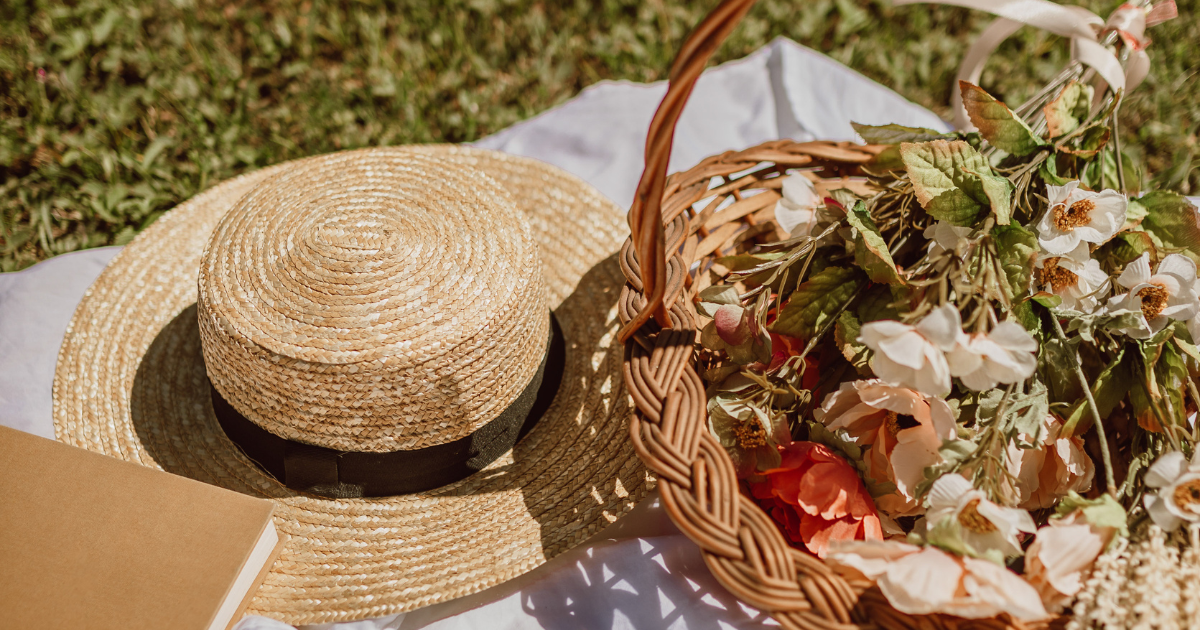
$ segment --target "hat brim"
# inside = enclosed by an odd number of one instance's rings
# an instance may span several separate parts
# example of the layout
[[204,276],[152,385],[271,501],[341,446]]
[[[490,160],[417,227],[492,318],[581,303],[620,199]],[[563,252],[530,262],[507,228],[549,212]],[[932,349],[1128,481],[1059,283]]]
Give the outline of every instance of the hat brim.
[[57,440],[252,495],[274,499],[276,528],[291,538],[246,611],[294,624],[347,621],[393,614],[474,593],[525,573],[584,540],[631,509],[653,484],[626,437],[630,407],[623,389],[621,345],[616,341],[616,303],[624,281],[615,254],[626,234],[622,210],[583,181],[543,163],[484,150],[446,146],[420,146],[409,150],[428,152],[482,171],[508,189],[527,216],[540,248],[550,303],[562,327],[567,349],[563,382],[549,410],[512,450],[484,470],[454,484],[423,493],[371,499],[327,499],[290,490],[256,467],[223,433],[213,411],[196,318],[197,275],[203,250],[220,217],[251,188],[291,164],[280,164],[221,183],[168,212],[126,247],[107,267],[78,306],[60,351],[54,382],[54,418]]

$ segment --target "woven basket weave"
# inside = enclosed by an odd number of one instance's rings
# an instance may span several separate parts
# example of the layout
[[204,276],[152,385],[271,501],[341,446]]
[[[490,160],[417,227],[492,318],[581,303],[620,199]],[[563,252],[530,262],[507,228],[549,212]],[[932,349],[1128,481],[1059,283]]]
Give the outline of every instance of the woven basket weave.
[[851,179],[883,149],[846,143],[773,141],[748,149],[710,157],[686,172],[666,176],[674,128],[695,83],[711,55],[752,6],[755,0],[725,0],[691,33],[672,65],[668,91],[650,125],[643,172],[629,216],[631,234],[619,256],[627,282],[620,299],[621,339],[625,346],[624,379],[637,408],[630,425],[630,437],[639,456],[658,476],[663,504],[674,523],[701,548],[708,567],[723,585],[741,600],[771,614],[783,627],[809,630],[843,628],[931,629],[936,628],[1042,628],[1064,624],[1065,618],[1030,625],[1007,617],[972,621],[942,615],[912,616],[897,612],[870,583],[849,583],[814,556],[789,546],[769,516],[740,490],[732,460],[707,428],[705,387],[697,361],[698,317],[692,305],[695,293],[722,279],[728,271],[715,262],[717,258],[749,251],[757,244],[786,238],[772,219],[783,176],[800,167],[814,174],[818,191],[855,186]]

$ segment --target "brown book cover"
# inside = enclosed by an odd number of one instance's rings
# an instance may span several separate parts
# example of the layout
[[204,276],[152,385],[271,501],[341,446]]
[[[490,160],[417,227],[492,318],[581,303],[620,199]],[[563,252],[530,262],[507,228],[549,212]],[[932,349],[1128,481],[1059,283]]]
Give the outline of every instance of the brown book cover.
[[0,626],[7,628],[71,628],[139,630],[221,630],[234,624],[284,544],[271,521],[272,503],[168,473],[63,444],[0,426]]

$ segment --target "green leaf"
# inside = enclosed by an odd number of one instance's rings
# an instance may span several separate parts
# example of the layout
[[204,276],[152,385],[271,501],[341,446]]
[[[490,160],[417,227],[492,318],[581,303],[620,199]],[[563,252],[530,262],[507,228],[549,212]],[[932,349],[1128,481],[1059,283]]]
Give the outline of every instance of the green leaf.
[[[1114,153],[1110,151],[1100,153],[1095,159],[1086,162],[1086,166],[1082,169],[1079,179],[1084,186],[1090,189],[1097,190],[1108,188],[1117,188],[1119,181]],[[1141,178],[1140,167],[1123,151],[1122,156],[1122,162],[1127,185],[1131,191],[1137,191]]]
[[1063,89],[1056,98],[1049,102],[1043,109],[1048,129],[1049,137],[1056,138],[1063,136],[1075,130],[1088,118],[1095,90],[1090,85],[1072,80]]
[[716,329],[715,321],[711,321],[702,329],[700,340],[702,346],[707,349],[715,351],[725,351],[727,344],[720,337]]
[[[1126,359],[1125,348],[1122,348],[1098,376],[1092,381],[1091,388],[1100,418],[1107,418],[1116,406],[1130,390],[1134,383],[1133,368],[1130,360]],[[1085,398],[1081,398],[1074,406],[1065,421],[1060,437],[1069,437],[1082,434],[1090,425],[1092,416]]]
[[902,300],[897,299],[896,293],[903,293],[905,289],[891,285],[876,285],[864,291],[862,298],[858,302],[855,309],[859,322],[865,323],[873,321],[886,320],[900,320],[899,312],[891,305]]
[[745,254],[721,257],[716,262],[726,267],[732,271],[741,271],[751,269],[761,264],[779,259],[785,256],[785,253],[777,252],[767,252],[769,253]]
[[1049,413],[1048,389],[1040,381],[1034,381],[1027,394],[1016,396],[1014,401],[1010,403],[1012,428],[1015,432],[1030,436],[1034,444],[1040,444],[1043,439],[1042,430],[1043,421]]
[[1075,363],[1081,338],[1074,336],[1065,341],[1055,337],[1045,340],[1041,347],[1041,355],[1039,361],[1039,376],[1050,385],[1054,401],[1078,401],[1084,396],[1075,370],[1067,368]]
[[855,315],[849,311],[844,311],[839,317],[835,327],[835,344],[846,360],[862,375],[870,375],[870,370],[868,362],[870,350],[858,341],[861,331],[861,324]]
[[[1007,217],[1010,211],[1009,204],[995,204],[984,189],[980,174],[993,175],[985,159],[965,141],[937,140],[918,144],[901,144],[901,153],[918,201],[932,217],[961,226],[972,226],[985,206],[991,207],[999,216]],[[997,201],[1004,201],[998,187],[992,183],[992,193],[998,197]]]
[[1043,161],[1039,167],[1039,174],[1047,185],[1065,186],[1070,180],[1058,176],[1057,171],[1057,161],[1054,155]]
[[1033,302],[1029,300],[1024,300],[1014,304],[1013,309],[1013,313],[1016,319],[1023,327],[1037,338],[1042,334],[1042,323],[1040,318],[1033,308]]
[[811,276],[809,280],[798,286],[781,309],[777,319],[771,327],[772,332],[804,339],[808,339],[830,322],[831,318],[854,296],[863,285],[865,280],[857,269],[837,267],[829,267]]
[[1060,296],[1042,291],[1033,295],[1031,299],[1035,302],[1047,308],[1054,309],[1061,305],[1062,299]]
[[961,462],[966,460],[974,454],[977,449],[976,444],[969,440],[944,440],[939,450],[939,454],[946,462]]
[[1128,516],[1123,506],[1119,503],[1109,494],[1102,494],[1095,499],[1086,499],[1073,490],[1057,504],[1055,518],[1063,518],[1076,511],[1081,511],[1086,522],[1098,528],[1112,528],[1116,530],[1119,537],[1127,537],[1129,533],[1127,528]]
[[850,190],[845,188],[839,188],[829,192],[829,198],[831,198],[845,209],[853,208],[854,206],[862,201],[861,197],[857,194]]
[[874,172],[883,172],[903,169],[904,165],[899,153],[899,145],[892,144],[879,153],[866,165],[868,169]]
[[144,153],[141,162],[141,168],[144,170],[149,168],[160,154],[168,147],[174,143],[174,138],[167,136],[158,136],[149,146]]
[[1112,269],[1117,275],[1129,263],[1139,258],[1146,252],[1150,252],[1150,263],[1152,267],[1156,266],[1159,259],[1159,255],[1151,237],[1148,233],[1141,231],[1127,231],[1119,234],[1100,247],[1093,253],[1093,257],[1106,269]]
[[1031,129],[1003,103],[993,97],[981,88],[965,81],[959,81],[964,106],[973,124],[978,128],[981,135],[993,146],[1012,155],[1023,156],[1046,144],[1043,140],[1033,133]]
[[1077,137],[1069,141],[1067,145],[1060,148],[1061,152],[1067,153],[1083,159],[1092,159],[1105,147],[1111,136],[1111,129],[1107,126],[1095,126],[1089,128]]
[[[1173,340],[1176,345],[1182,353],[1191,358],[1198,363],[1200,363],[1200,348],[1182,338],[1177,330]],[[1176,327],[1184,327],[1184,331],[1187,331],[1184,322],[1176,322]]]
[[1116,330],[1136,326],[1140,320],[1141,314],[1140,310],[1136,311],[1117,310],[1092,314],[1087,314],[1069,310],[1053,309],[1051,315],[1067,322],[1065,328],[1066,332],[1075,332],[1086,342],[1090,344],[1095,343],[1095,330]]
[[1006,227],[1011,222],[1012,196],[1015,188],[1007,178],[996,175],[990,172],[978,173],[980,172],[966,171],[979,178],[982,189],[988,200],[989,204],[996,216],[996,224]]
[[[1039,444],[1042,438],[1041,432],[1043,420],[1049,412],[1048,390],[1041,382],[1035,381],[1027,394],[1016,393],[1010,394],[1003,418],[999,418],[996,426],[1002,433],[1012,439],[1018,432],[1028,435],[1033,444]],[[979,422],[995,418],[1000,403],[1003,399],[1003,390],[995,389],[981,394],[976,412]]]
[[719,285],[715,286],[711,286],[699,292],[698,296],[702,302],[706,302],[723,305],[741,305],[741,300],[738,292],[735,287],[728,285]]
[[1145,214],[1140,227],[1153,239],[1155,245],[1162,249],[1183,253],[1195,261],[1200,262],[1200,226],[1198,222],[1197,208],[1188,199],[1177,193],[1169,191],[1155,191],[1131,200],[1129,204],[1136,212]]
[[1008,286],[1010,302],[1019,302],[1028,294],[1034,267],[1034,259],[1038,250],[1038,244],[1036,235],[1018,224],[996,226],[991,233]]
[[851,125],[868,144],[887,145],[909,142],[923,142],[941,139],[953,139],[953,135],[939,132],[931,129],[918,127],[909,127],[896,124],[891,124],[878,126],[868,125],[852,122]]
[[847,214],[847,221],[857,232],[855,239],[855,261],[868,275],[873,282],[893,284],[905,284],[904,280],[900,275],[883,238],[862,201],[858,201]]

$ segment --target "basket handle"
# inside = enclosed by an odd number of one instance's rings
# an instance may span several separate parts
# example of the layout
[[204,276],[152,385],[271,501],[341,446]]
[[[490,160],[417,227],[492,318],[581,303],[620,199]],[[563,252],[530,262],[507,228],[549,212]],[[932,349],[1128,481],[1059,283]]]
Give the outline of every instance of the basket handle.
[[653,317],[664,328],[671,326],[667,312],[683,288],[679,283],[673,295],[667,296],[667,257],[664,226],[661,208],[676,125],[698,79],[715,51],[744,17],[757,0],[723,0],[689,35],[675,58],[670,72],[667,92],[660,104],[649,127],[644,158],[645,166],[628,217],[632,241],[637,257],[646,302],[620,331],[619,338],[624,342]]

